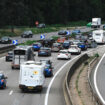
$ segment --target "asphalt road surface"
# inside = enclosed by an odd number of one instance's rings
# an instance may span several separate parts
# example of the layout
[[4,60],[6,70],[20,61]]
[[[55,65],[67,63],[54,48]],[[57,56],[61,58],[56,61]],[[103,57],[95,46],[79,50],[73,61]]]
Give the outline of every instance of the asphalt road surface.
[[[21,38],[21,36],[15,37],[11,37],[12,40],[18,40],[18,43],[23,43],[29,40],[40,40],[40,35],[42,34],[36,34],[32,36],[34,37],[32,38]],[[58,36],[58,32],[52,32],[48,33],[42,33],[45,35],[45,39],[49,38],[53,36]],[[91,30],[91,28],[81,27],[77,28],[81,30],[81,32],[87,32]],[[3,46],[12,45],[10,44],[0,44],[0,47],[5,47]],[[71,29],[70,31],[72,31]]]
[[105,105],[105,53],[96,67],[94,75],[94,79],[95,89],[99,97],[103,104],[104,105]]
[[[50,81],[52,80],[54,76],[53,77],[46,78],[45,82],[44,87],[41,93],[35,92],[29,92],[25,93],[21,92],[21,90],[19,88],[19,71],[18,69],[14,70],[11,69],[11,62],[5,62],[5,57],[1,57],[0,60],[0,72],[2,72],[8,77],[7,82],[7,88],[5,89],[0,89],[0,105],[46,105],[43,103],[45,103],[47,90],[49,86]],[[47,105],[65,105],[65,101],[64,99],[62,87],[65,75],[66,75],[67,70],[63,70],[57,74],[51,86],[51,88],[49,92],[48,101]],[[52,53],[52,56],[50,57],[37,57],[37,51],[36,54],[35,60],[38,61],[41,59],[49,59],[53,62],[54,70],[54,75],[55,75],[60,68],[67,62],[69,61],[67,60],[57,60],[57,53]],[[77,55],[72,55],[71,59],[70,64],[74,62],[73,58],[79,56]]]

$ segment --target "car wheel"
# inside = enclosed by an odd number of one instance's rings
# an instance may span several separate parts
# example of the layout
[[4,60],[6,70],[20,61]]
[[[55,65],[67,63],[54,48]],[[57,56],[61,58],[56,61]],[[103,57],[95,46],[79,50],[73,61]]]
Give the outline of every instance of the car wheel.
[[11,66],[12,70],[14,69],[13,65],[12,68]]

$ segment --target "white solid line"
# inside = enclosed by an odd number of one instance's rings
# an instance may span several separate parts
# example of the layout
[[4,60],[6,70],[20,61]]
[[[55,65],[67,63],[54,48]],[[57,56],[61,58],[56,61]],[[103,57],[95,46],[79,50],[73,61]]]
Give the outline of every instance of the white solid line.
[[10,95],[12,95],[13,94],[13,90],[11,90],[9,94]]
[[[64,67],[69,63],[73,61],[75,59],[79,57],[84,54],[84,53],[75,57],[71,60],[65,63],[56,73],[50,82],[48,86],[47,93],[46,91],[45,101],[44,105],[48,105],[48,98],[51,86],[54,80],[59,73],[60,72],[61,72]],[[87,52],[88,52],[88,51],[87,50]],[[85,53],[86,53],[86,52],[85,51]]]
[[[49,84],[48,87],[45,97],[44,105],[48,105],[48,98],[51,86],[54,80],[59,73],[60,72],[61,72],[63,67],[64,67],[69,63],[73,61],[73,60],[86,53],[92,52],[94,49],[90,49],[92,50],[87,51],[82,54],[75,57],[71,60],[67,62],[57,71],[52,79]],[[98,47],[95,48],[101,48],[102,46]]]
[[101,95],[98,89],[96,79],[97,73],[99,66],[100,65],[102,61],[105,56],[105,54],[104,54],[96,67],[94,75],[94,83],[96,91],[103,104],[105,105],[105,101]]

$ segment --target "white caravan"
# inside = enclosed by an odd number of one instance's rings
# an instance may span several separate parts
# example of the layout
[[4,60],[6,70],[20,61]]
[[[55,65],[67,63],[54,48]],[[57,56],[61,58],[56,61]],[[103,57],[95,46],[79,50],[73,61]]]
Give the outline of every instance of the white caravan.
[[36,90],[41,91],[43,87],[45,79],[44,72],[45,64],[44,64],[40,62],[30,61],[26,61],[28,62],[25,62],[20,65],[20,69],[19,82],[19,87],[22,91],[31,90]]
[[93,31],[92,37],[94,38],[92,39],[96,41],[96,43],[103,43],[104,45],[105,41],[105,31],[103,30],[95,30],[96,31]]
[[100,28],[101,24],[101,18],[92,18],[92,22],[91,27],[94,28]]
[[32,48],[32,46],[17,46],[13,51],[13,60],[11,66],[12,69],[16,68],[20,68],[20,64],[26,61],[31,60],[35,60],[34,57],[35,56],[34,52]]

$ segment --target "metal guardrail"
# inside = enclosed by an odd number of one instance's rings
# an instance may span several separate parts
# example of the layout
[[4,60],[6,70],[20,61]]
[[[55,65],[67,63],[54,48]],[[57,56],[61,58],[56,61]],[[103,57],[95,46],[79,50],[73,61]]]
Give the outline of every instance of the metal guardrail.
[[[69,83],[70,83],[71,78],[77,69],[83,62],[89,58],[87,54],[82,55],[73,65],[72,65],[70,69],[66,75],[64,83],[64,88],[66,89],[64,89],[66,93],[66,104],[69,105],[73,105],[72,102],[70,95]],[[68,102],[67,103],[67,101],[68,101]]]
[[15,48],[15,45],[10,45],[0,48],[0,54],[4,53]]
[[[94,90],[93,86],[92,85],[90,77],[92,73],[91,74],[93,66],[92,68],[91,66],[94,62],[95,60],[96,62],[97,64],[98,61],[97,57],[96,57],[89,63],[88,68],[88,75],[87,73],[88,77],[88,81],[90,88],[91,94],[92,92],[92,98],[94,102],[95,100],[95,105],[103,105],[103,104],[98,96]],[[97,61],[96,61],[96,60],[97,60]]]

